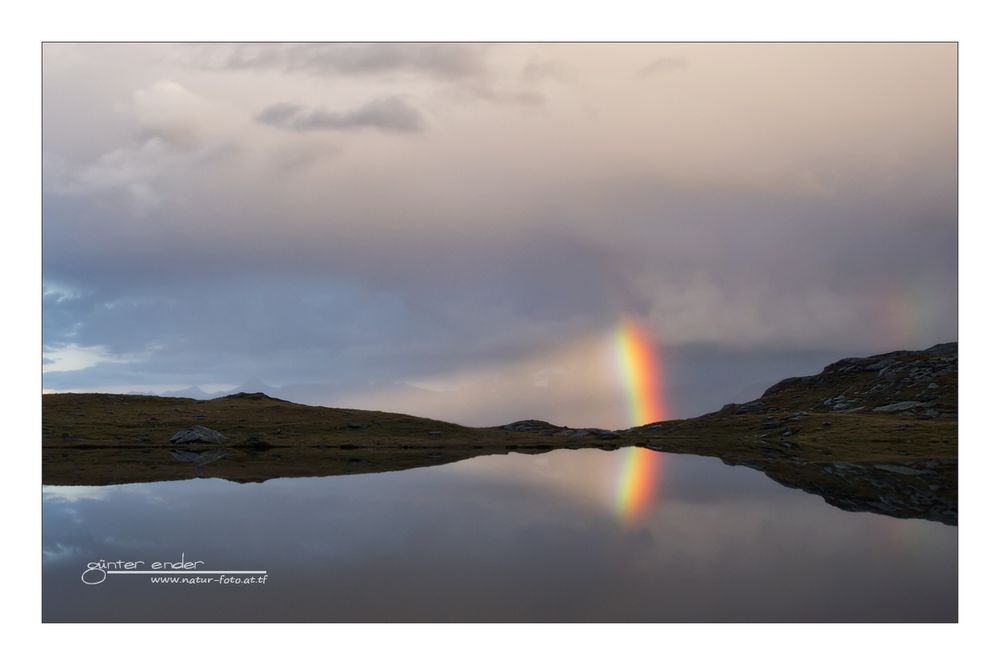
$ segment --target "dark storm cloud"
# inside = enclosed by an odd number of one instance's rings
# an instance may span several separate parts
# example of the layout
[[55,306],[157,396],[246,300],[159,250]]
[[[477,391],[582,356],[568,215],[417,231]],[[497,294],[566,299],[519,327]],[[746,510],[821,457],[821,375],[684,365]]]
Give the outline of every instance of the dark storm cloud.
[[[365,358],[405,372],[429,371],[432,365],[452,368],[477,357],[489,359],[542,343],[556,325],[566,337],[581,332],[582,324],[611,321],[614,304],[628,288],[610,267],[603,267],[600,250],[575,242],[571,234],[535,233],[533,240],[468,232],[429,235],[420,229],[383,236],[376,231],[358,236],[336,227],[323,228],[284,247],[273,232],[256,232],[254,244],[239,241],[239,225],[227,226],[233,233],[194,245],[185,233],[132,238],[112,262],[101,252],[81,251],[69,230],[74,225],[53,210],[47,224],[46,279],[79,286],[83,294],[61,300],[56,292],[46,297],[46,341],[51,344],[75,342],[83,346],[102,344],[112,353],[138,352],[153,342],[204,354],[194,365],[210,368],[228,353],[247,354],[259,365],[278,349],[295,349],[301,361],[284,360],[283,374],[329,372],[340,360]],[[242,220],[243,228],[255,226],[252,216]],[[415,344],[424,348],[418,356],[411,353]],[[305,357],[310,348],[321,358]]]
[[[488,61],[490,46],[479,44],[421,44],[373,43],[358,44],[236,45],[220,62],[217,53],[207,58],[208,65],[231,71],[266,71],[299,72],[319,77],[382,78],[403,75],[415,76],[434,81],[458,96],[492,103],[539,107],[546,102],[545,96],[531,86],[506,86],[497,81],[497,73]],[[546,79],[555,80],[566,73],[557,63],[532,60],[524,69],[524,82],[537,83]]]
[[[579,210],[568,227],[501,233],[503,216],[480,213],[485,228],[436,230],[419,225],[384,235],[373,219],[369,230],[329,225],[312,228],[267,225],[267,211],[224,222],[187,219],[200,241],[192,244],[189,230],[118,238],[116,256],[74,239],[69,211],[52,206],[46,224],[46,278],[74,286],[81,294],[71,298],[52,292],[46,299],[46,343],[103,346],[111,354],[141,354],[134,361],[46,375],[48,388],[81,390],[89,385],[171,384],[242,383],[252,376],[287,389],[279,394],[304,401],[337,400],[372,385],[521,356],[612,325],[622,310],[645,313],[690,291],[695,302],[680,301],[681,312],[706,318],[674,323],[719,330],[730,301],[761,316],[769,331],[739,330],[758,350],[727,350],[740,336],[719,339],[714,352],[674,351],[670,355],[682,386],[675,409],[687,416],[707,411],[723,402],[746,398],[789,373],[808,373],[839,356],[869,352],[864,335],[839,343],[835,335],[801,337],[799,309],[817,299],[801,293],[827,292],[850,301],[868,292],[879,275],[893,276],[885,286],[949,284],[955,264],[940,261],[940,247],[952,241],[954,229],[935,220],[924,228],[915,210],[891,197],[818,207],[806,197],[783,200],[746,195],[718,202],[711,191],[699,194],[651,182],[617,192],[579,193]],[[614,214],[618,236],[644,239],[619,250],[588,239],[583,230]],[[479,424],[495,424],[518,414],[484,404]],[[730,374],[705,375],[713,357],[726,359]],[[652,291],[635,287],[632,274],[656,275]],[[691,274],[710,274],[716,289],[704,294]],[[948,293],[917,286],[920,297],[931,301]],[[167,213],[149,222],[153,228],[172,229]],[[874,217],[884,220],[874,227],[864,221]],[[808,215],[810,227],[794,224]],[[101,233],[94,221],[85,230]]]
[[279,103],[267,107],[256,116],[256,122],[278,128],[300,132],[331,130],[342,131],[352,131],[366,129],[372,129],[389,133],[417,133],[423,130],[424,123],[422,115],[405,101],[396,97],[387,97],[374,100],[355,109],[344,111],[333,111],[322,108],[308,109],[295,104]]
[[485,68],[484,59],[485,49],[482,45],[464,44],[424,44],[373,43],[359,44],[238,45],[234,47],[223,62],[223,67],[234,70],[274,70],[291,72],[300,71],[319,76],[368,76],[395,73],[414,73],[442,79],[463,79],[483,75]]

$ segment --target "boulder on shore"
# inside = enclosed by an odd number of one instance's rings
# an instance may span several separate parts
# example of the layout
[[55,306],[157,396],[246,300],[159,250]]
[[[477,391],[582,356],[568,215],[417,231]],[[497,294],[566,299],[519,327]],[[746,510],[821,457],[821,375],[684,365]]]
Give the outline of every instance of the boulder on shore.
[[170,442],[174,444],[178,444],[200,442],[216,444],[222,443],[226,438],[224,435],[217,431],[201,425],[196,425],[191,427],[177,432],[171,437]]

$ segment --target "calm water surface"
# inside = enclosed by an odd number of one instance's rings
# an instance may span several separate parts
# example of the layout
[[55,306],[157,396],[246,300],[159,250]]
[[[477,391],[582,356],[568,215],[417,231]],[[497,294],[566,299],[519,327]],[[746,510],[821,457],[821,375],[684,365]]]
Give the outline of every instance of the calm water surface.
[[[812,495],[778,485],[761,473],[708,458],[652,453],[656,482],[647,506],[636,500],[623,511],[619,488],[630,452],[589,450],[483,457],[439,467],[366,475],[276,480],[244,485],[213,479],[101,487],[45,487],[43,494],[43,619],[51,621],[957,621],[957,528],[931,522],[840,511]],[[203,570],[267,570],[265,584],[156,584],[150,574],[109,575],[101,584],[87,585],[80,579],[89,562],[103,560],[141,561],[147,572],[154,561],[178,562],[182,555]]]

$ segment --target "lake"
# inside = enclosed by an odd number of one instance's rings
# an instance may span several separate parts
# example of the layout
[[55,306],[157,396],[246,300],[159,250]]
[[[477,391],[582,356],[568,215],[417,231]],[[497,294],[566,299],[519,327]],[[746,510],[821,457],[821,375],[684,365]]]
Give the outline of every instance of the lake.
[[614,451],[562,450],[536,455],[511,454],[480,457],[446,465],[386,473],[271,480],[253,485],[210,479],[96,487],[43,487],[43,620],[48,621],[633,621],[956,621],[958,612],[958,528],[934,522],[842,511],[805,492],[781,486],[754,469],[728,466],[713,458],[624,449]]

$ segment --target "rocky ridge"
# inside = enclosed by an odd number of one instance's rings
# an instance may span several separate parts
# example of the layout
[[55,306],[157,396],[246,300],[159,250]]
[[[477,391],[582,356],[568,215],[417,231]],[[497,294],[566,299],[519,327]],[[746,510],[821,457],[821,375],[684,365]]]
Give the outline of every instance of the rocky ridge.
[[743,404],[728,404],[719,411],[724,414],[772,413],[785,410],[820,413],[827,412],[858,412],[895,413],[908,416],[957,418],[957,402],[958,344],[954,342],[936,345],[921,351],[899,351],[862,358],[846,358],[829,365],[816,375],[785,379],[767,389],[759,399]]

